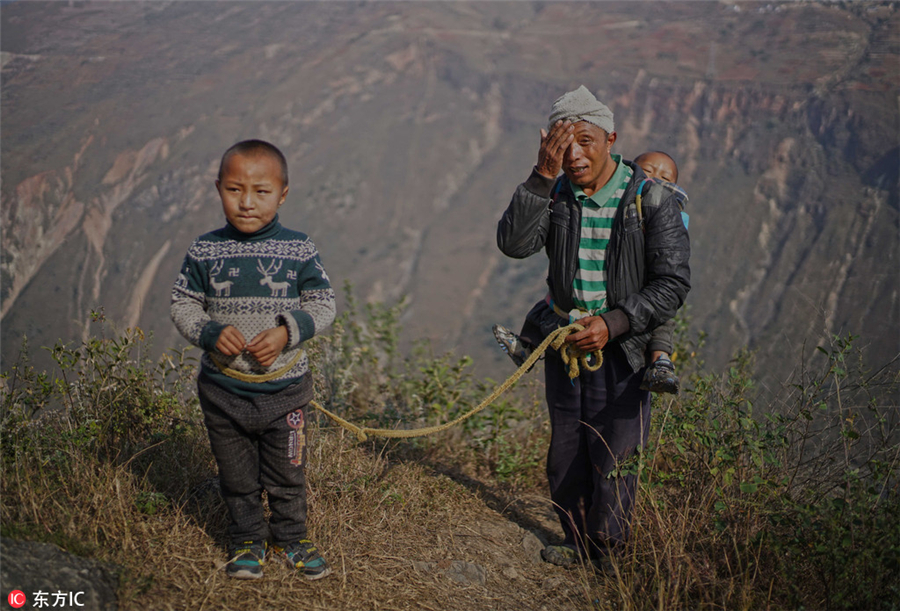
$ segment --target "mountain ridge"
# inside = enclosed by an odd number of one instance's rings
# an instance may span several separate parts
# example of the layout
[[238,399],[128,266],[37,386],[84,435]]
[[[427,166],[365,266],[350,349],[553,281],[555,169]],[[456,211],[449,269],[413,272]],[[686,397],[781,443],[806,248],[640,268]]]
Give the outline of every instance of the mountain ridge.
[[364,300],[392,302],[407,294],[405,341],[429,337],[437,350],[452,349],[474,355],[482,372],[499,378],[508,368],[489,333],[493,321],[516,327],[531,303],[542,296],[545,264],[541,255],[522,262],[504,259],[493,244],[496,220],[533,163],[547,106],[559,93],[585,82],[613,107],[620,137],[615,150],[630,158],[647,148],[664,149],[675,155],[691,200],[694,288],[688,301],[695,326],[708,332],[708,359],[724,360],[744,343],[762,351],[762,367],[781,373],[783,349],[848,331],[865,336],[874,363],[896,355],[898,331],[897,258],[898,17],[895,2],[848,9],[819,3],[742,5],[678,3],[353,5],[236,3],[223,10],[186,3],[129,5],[35,3],[3,6],[2,279],[3,363],[14,361],[18,335],[47,345],[86,334],[91,310],[102,306],[113,319],[155,331],[159,350],[181,341],[168,322],[168,294],[184,250],[195,236],[223,223],[212,186],[219,152],[240,137],[265,137],[286,150],[293,186],[281,220],[312,235],[337,286],[346,278]]

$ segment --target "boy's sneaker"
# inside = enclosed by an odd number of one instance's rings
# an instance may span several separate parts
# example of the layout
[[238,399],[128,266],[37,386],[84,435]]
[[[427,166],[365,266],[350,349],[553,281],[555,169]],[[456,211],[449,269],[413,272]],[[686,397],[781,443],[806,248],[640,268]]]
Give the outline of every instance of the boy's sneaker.
[[674,364],[667,357],[662,357],[649,365],[646,370],[640,388],[644,390],[660,393],[678,394],[680,385],[679,379],[675,372]]
[[230,559],[225,568],[226,574],[230,577],[242,579],[257,579],[263,577],[263,567],[265,560],[267,545],[265,541],[247,541],[240,544],[231,545],[230,554]]
[[580,556],[576,550],[566,546],[559,545],[548,546],[541,550],[541,556],[544,561],[557,566],[566,567],[570,567],[576,564],[580,560]]
[[517,367],[521,367],[531,354],[532,350],[530,347],[526,347],[520,340],[519,336],[503,326],[494,324],[492,330],[495,338],[501,348],[511,359]]
[[286,562],[301,573],[303,577],[309,580],[314,580],[322,578],[330,574],[331,570],[326,561],[318,551],[317,547],[308,539],[303,539],[298,542],[292,543],[284,547],[274,546],[274,552],[283,556]]

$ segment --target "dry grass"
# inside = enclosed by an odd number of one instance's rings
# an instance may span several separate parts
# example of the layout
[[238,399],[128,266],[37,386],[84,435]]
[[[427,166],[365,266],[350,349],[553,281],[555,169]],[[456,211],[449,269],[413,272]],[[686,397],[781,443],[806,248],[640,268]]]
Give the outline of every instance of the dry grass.
[[[331,576],[319,582],[304,582],[283,565],[267,565],[265,579],[247,582],[225,578],[226,509],[209,485],[216,471],[192,389],[194,372],[188,358],[153,366],[128,356],[144,339],[140,333],[113,340],[93,341],[80,351],[58,350],[69,377],[55,383],[24,366],[2,380],[0,519],[3,536],[54,543],[71,552],[121,566],[118,598],[122,609],[332,609],[601,610],[897,607],[900,590],[886,575],[900,565],[900,489],[896,486],[900,452],[895,396],[900,377],[894,363],[872,376],[850,376],[848,343],[831,352],[823,374],[805,380],[784,400],[794,406],[765,421],[753,415],[748,395],[752,384],[739,362],[722,376],[693,377],[693,392],[656,403],[650,446],[630,465],[640,478],[631,545],[606,575],[581,567],[566,571],[539,561],[532,532],[553,543],[561,534],[545,490],[543,459],[549,431],[534,385],[453,430],[418,441],[358,443],[353,436],[313,416],[309,423],[308,478],[310,535],[335,569]],[[382,357],[357,347],[377,345],[358,328],[321,339],[314,376],[319,397],[329,397],[338,412],[358,422],[391,427],[401,420],[414,426],[446,421],[484,394],[464,363],[440,355],[385,368],[383,354],[392,355],[392,315],[382,317]],[[47,412],[54,401],[66,408]]]
[[[48,470],[32,461],[9,464],[3,476],[2,522],[17,525],[16,536],[54,542],[68,550],[121,566],[119,600],[121,609],[288,609],[302,602],[305,609],[580,609],[585,607],[584,574],[543,565],[523,547],[524,530],[489,507],[473,492],[445,476],[432,473],[418,464],[394,461],[376,443],[360,444],[342,431],[312,426],[310,433],[309,472],[310,533],[336,570],[328,579],[307,583],[282,564],[268,564],[264,579],[247,583],[224,576],[225,507],[216,495],[199,493],[149,514],[137,500],[154,491],[147,478],[139,479],[128,466],[87,461],[77,454],[70,455],[61,470]],[[451,569],[459,561],[482,567],[484,583],[466,583],[454,582]],[[195,481],[214,474],[214,465],[207,450],[191,465]],[[168,450],[164,444],[149,452],[162,461]],[[204,441],[199,434],[193,441],[199,445]]]

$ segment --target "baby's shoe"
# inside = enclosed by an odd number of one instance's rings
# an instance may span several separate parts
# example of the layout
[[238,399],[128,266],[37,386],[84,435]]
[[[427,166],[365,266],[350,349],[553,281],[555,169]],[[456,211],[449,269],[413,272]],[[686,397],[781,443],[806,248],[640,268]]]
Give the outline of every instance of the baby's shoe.
[[678,394],[680,386],[680,382],[678,376],[676,375],[674,365],[668,357],[661,357],[647,367],[640,388],[644,390],[660,393]]
[[526,347],[517,335],[508,329],[500,325],[494,324],[492,330],[495,338],[503,351],[507,354],[517,367],[521,367],[531,354],[532,350],[530,347]]

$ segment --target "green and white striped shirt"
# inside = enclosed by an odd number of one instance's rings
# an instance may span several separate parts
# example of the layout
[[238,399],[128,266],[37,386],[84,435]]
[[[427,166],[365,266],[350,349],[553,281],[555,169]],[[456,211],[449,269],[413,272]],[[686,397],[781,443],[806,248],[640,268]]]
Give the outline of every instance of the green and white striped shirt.
[[633,175],[633,169],[622,163],[620,155],[611,155],[612,159],[617,165],[615,172],[606,185],[589,197],[577,185],[571,185],[575,197],[582,205],[581,233],[578,257],[579,263],[573,284],[573,299],[575,306],[591,315],[596,315],[607,311],[606,266],[606,254],[618,205]]

